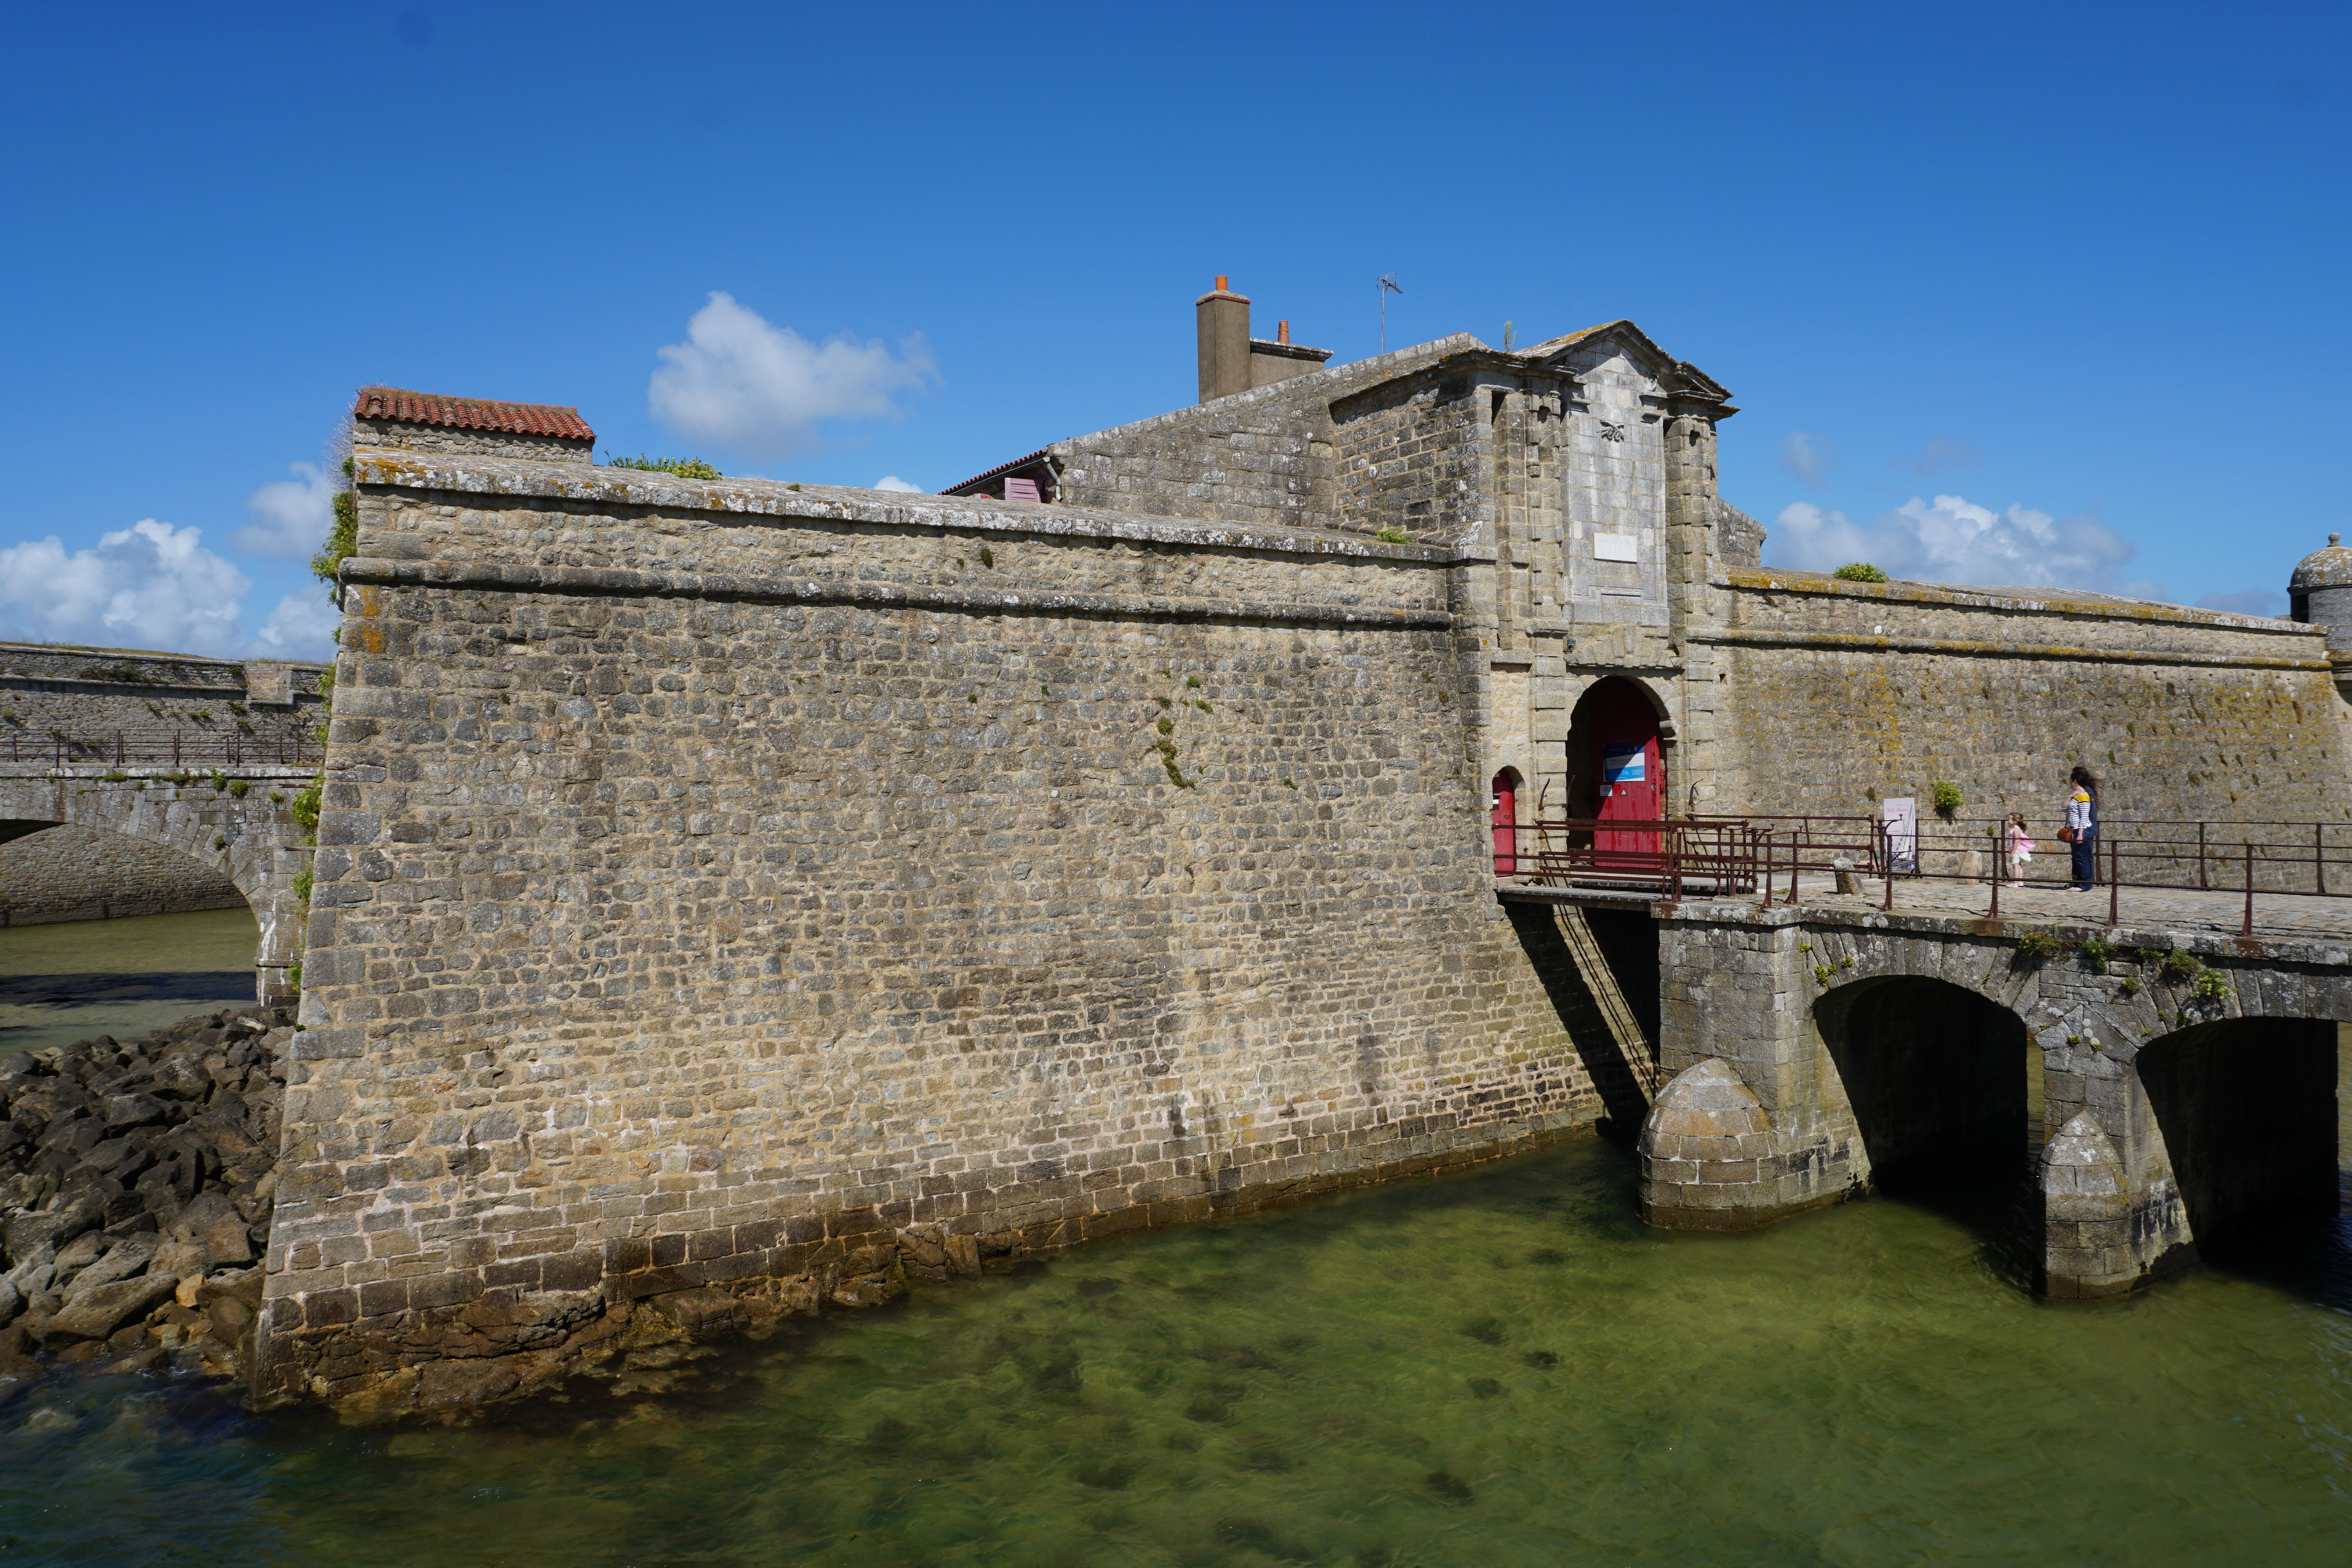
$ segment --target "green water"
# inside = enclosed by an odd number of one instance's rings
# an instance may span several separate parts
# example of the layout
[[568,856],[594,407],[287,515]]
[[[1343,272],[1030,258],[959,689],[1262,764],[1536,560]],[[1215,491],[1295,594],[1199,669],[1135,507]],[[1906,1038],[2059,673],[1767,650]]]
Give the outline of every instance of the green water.
[[128,1039],[201,1012],[254,1005],[257,926],[248,908],[0,928],[0,1056],[17,1050],[37,1050],[103,1034]]
[[1438,1180],[1357,1192],[1288,1213],[1094,1246],[1028,1275],[944,1286],[696,1363],[696,1381],[667,1395],[550,1402],[459,1430],[347,1429],[314,1414],[257,1419],[167,1378],[48,1383],[0,1413],[1,1561],[345,1564],[1615,1564],[2343,1562],[2352,1455],[2352,1279],[2340,1230],[2281,1244],[2260,1278],[2209,1270],[2120,1305],[2037,1305],[2000,1272],[1997,1200],[1973,1218],[1874,1199],[1738,1239],[1652,1234],[1631,1220],[1629,1162],[1607,1145],[1586,1143]]

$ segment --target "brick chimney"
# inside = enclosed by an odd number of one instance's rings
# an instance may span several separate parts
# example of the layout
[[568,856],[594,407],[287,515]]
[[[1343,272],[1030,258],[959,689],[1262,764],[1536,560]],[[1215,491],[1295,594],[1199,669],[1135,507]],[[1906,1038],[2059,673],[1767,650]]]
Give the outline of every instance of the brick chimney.
[[1196,300],[1199,367],[1199,396],[1202,402],[1251,389],[1252,374],[1249,329],[1250,301],[1246,297],[1229,291],[1227,277],[1218,276],[1213,289]]

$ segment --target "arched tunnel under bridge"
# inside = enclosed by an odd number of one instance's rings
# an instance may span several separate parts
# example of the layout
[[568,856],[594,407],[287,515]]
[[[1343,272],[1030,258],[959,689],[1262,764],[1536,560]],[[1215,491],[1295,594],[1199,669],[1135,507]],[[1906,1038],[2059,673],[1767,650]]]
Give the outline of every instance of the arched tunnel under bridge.
[[1979,1184],[1971,1208],[1990,1221],[2006,1196],[2016,1201],[2004,1221],[2024,1230],[2017,1271],[2052,1297],[2093,1299],[2131,1292],[2204,1257],[2227,1258],[2279,1229],[2336,1222],[2339,1206],[2338,1025],[2352,1019],[2352,947],[2316,941],[2219,937],[2209,932],[2061,927],[2055,945],[2021,948],[2022,924],[1693,901],[1660,906],[1660,1067],[1669,1077],[1643,1123],[1641,1210],[1654,1225],[1737,1231],[1865,1194]]
[[65,823],[96,830],[182,854],[227,878],[252,909],[259,933],[255,960],[257,1000],[265,1004],[291,1003],[298,990],[289,973],[299,956],[303,904],[299,878],[310,857],[303,831],[290,813],[295,795],[311,782],[314,768],[249,764],[236,768],[194,773],[153,768],[48,768],[0,777],[0,840],[15,838]]

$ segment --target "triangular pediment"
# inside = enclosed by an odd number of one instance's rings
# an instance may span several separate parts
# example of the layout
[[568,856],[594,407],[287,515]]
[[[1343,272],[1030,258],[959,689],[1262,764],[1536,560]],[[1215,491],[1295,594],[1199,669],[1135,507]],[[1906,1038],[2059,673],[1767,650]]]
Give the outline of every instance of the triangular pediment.
[[1536,361],[1555,361],[1572,353],[1611,350],[1624,356],[1641,373],[1657,382],[1663,391],[1714,401],[1727,400],[1729,391],[1694,366],[1673,358],[1629,319],[1619,319],[1565,334],[1524,350],[1520,357]]

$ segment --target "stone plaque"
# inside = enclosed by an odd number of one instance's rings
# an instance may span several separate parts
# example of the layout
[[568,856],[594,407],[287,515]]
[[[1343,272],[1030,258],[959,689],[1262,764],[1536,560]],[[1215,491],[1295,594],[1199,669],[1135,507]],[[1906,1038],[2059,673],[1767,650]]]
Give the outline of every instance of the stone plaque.
[[265,663],[247,663],[243,666],[247,704],[289,706],[293,701],[290,666],[282,663],[268,662]]

